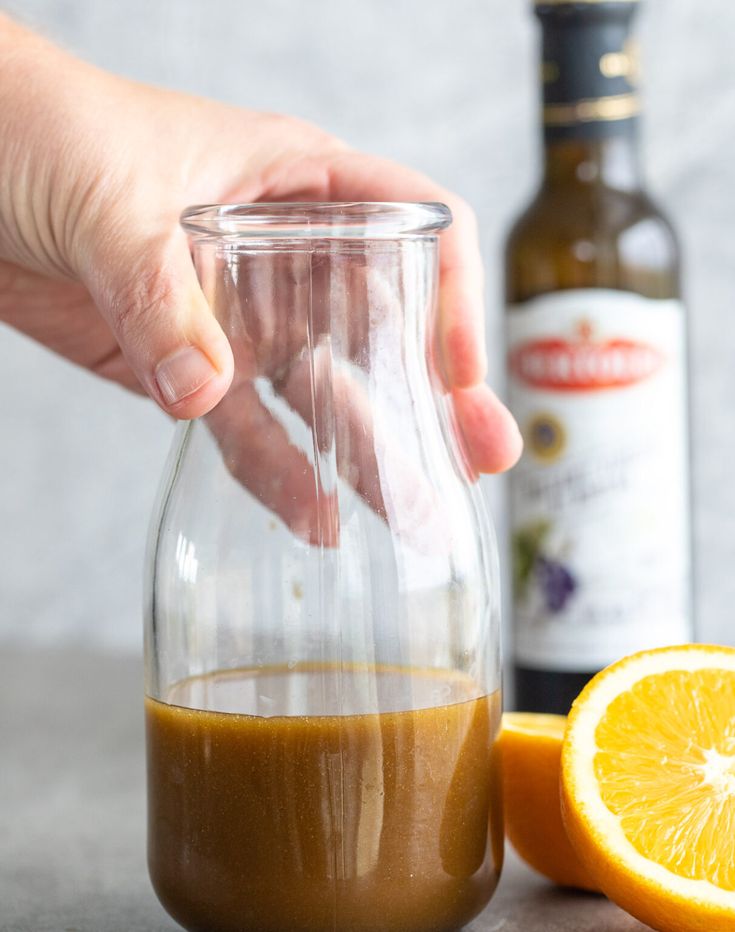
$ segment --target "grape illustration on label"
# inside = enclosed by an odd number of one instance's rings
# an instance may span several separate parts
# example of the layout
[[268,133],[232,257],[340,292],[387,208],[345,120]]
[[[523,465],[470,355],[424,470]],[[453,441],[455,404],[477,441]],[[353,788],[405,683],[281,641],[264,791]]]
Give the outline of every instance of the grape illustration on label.
[[516,532],[513,537],[514,590],[518,599],[528,599],[531,581],[535,581],[541,591],[546,610],[551,613],[561,612],[578,587],[577,580],[568,566],[544,552],[543,546],[551,530],[550,521],[537,521]]

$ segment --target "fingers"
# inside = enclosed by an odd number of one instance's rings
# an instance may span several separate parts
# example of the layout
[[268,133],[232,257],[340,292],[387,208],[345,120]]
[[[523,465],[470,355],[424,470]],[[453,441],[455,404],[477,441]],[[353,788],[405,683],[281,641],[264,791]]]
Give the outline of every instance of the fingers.
[[443,374],[448,386],[462,388],[477,384],[485,378],[487,367],[485,346],[483,292],[484,276],[474,213],[463,200],[419,173],[384,159],[353,152],[345,152],[334,155],[329,164],[329,198],[337,200],[374,200],[441,201],[449,206],[453,215],[453,225],[441,235],[438,337]]
[[446,203],[453,213],[453,225],[441,235],[440,256],[439,317],[437,328],[439,351],[439,368],[447,388],[451,390],[457,421],[463,433],[471,468],[477,473],[500,472],[511,467],[519,458],[522,447],[520,434],[511,414],[483,382],[488,369],[485,345],[483,292],[484,278],[475,217],[469,206],[460,198],[418,173],[389,161],[353,152],[338,153],[330,163],[329,196],[336,199],[395,200],[437,200]]
[[373,417],[367,397],[356,381],[340,367],[333,367],[327,347],[318,347],[310,358],[301,358],[289,371],[287,379],[277,386],[279,393],[313,431],[319,452],[324,453],[334,446],[337,471],[379,516],[386,518],[385,505],[380,483],[380,473],[376,456]]
[[311,362],[301,359],[293,368],[285,382],[278,386],[279,393],[310,427],[321,453],[333,448],[337,475],[349,484],[375,514],[384,520],[396,537],[420,552],[436,554],[446,548],[451,526],[443,500],[421,464],[422,445],[411,424],[404,425],[408,434],[396,435],[385,422],[385,411],[372,405],[364,387],[342,363],[333,365],[326,347],[319,347]]
[[468,207],[465,222],[458,221],[460,207],[454,206],[455,225],[444,233],[440,253],[439,316],[437,324],[438,338],[445,377],[449,387],[465,388],[483,382],[487,372],[487,359],[485,345],[485,326],[483,296],[484,278],[474,216]]
[[520,432],[512,416],[487,385],[481,384],[468,389],[456,389],[451,393],[457,421],[463,436],[470,465],[477,473],[497,473],[509,469],[519,459],[522,449],[522,440]]
[[174,227],[170,234],[146,236],[146,231],[133,228],[121,231],[89,252],[81,270],[82,278],[116,338],[127,362],[140,383],[163,410],[177,418],[188,419],[203,415],[214,407],[224,395],[232,379],[233,361],[229,343],[210,310],[198,282],[183,233]]
[[297,536],[314,545],[335,546],[339,539],[339,513],[335,492],[327,492],[318,480],[315,470],[304,453],[292,443],[284,427],[262,402],[252,381],[244,380],[232,386],[222,402],[207,416],[206,421],[221,450],[227,470],[267,508],[280,517]]

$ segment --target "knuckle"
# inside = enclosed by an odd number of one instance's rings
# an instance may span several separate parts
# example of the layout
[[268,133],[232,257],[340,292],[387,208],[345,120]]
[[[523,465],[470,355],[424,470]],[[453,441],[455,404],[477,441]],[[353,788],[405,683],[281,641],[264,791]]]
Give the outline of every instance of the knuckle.
[[127,343],[139,344],[144,341],[144,333],[149,329],[152,322],[159,319],[169,311],[173,302],[173,285],[170,277],[164,268],[156,264],[139,261],[133,265],[123,284],[117,287],[111,297],[110,303],[113,327],[121,340]]

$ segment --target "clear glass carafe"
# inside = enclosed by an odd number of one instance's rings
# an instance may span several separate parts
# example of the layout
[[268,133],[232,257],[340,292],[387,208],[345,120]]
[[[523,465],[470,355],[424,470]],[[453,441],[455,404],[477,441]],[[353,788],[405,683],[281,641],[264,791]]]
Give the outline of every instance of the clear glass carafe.
[[178,425],[150,534],[146,614],[146,706],[149,809],[149,867],[156,892],[169,913],[191,932],[298,932],[302,930],[434,932],[461,928],[486,905],[496,885],[502,859],[502,823],[495,743],[501,709],[496,550],[479,492],[464,457],[433,349],[436,310],[438,233],[450,223],[450,212],[440,204],[261,204],[193,208],[182,217],[202,287],[233,348],[236,372],[229,392],[207,417]]

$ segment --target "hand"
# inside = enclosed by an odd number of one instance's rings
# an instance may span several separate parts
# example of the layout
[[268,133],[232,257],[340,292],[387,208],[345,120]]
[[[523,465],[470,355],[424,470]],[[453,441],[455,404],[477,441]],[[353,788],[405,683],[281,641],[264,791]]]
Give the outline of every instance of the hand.
[[439,200],[451,206],[455,221],[441,240],[439,355],[474,470],[499,471],[513,464],[520,451],[520,436],[509,414],[483,382],[485,374],[481,264],[473,215],[464,202],[419,174],[384,160],[358,153],[316,127],[296,119],[248,111],[119,79],[81,62],[0,15],[0,112],[4,131],[0,137],[0,171],[5,182],[0,191],[0,318],[68,359],[133,390],[146,392],[166,411],[177,418],[194,418],[211,410],[225,394],[233,375],[233,353],[199,286],[177,216],[192,203],[270,200]]
[[[313,249],[282,251],[264,249],[215,252],[205,243],[194,254],[208,300],[232,347],[236,371],[225,397],[202,420],[217,443],[228,471],[303,540],[330,546],[340,540],[340,524],[354,509],[340,507],[337,478],[342,478],[397,535],[420,550],[436,552],[449,544],[451,526],[447,481],[454,472],[437,453],[445,444],[430,394],[443,409],[441,380],[431,353],[419,341],[415,322],[427,309],[424,287],[414,281],[416,256],[399,249],[329,249],[317,240]],[[320,454],[318,471],[295,438],[300,433],[309,453]],[[311,429],[306,437],[279,398]]]

